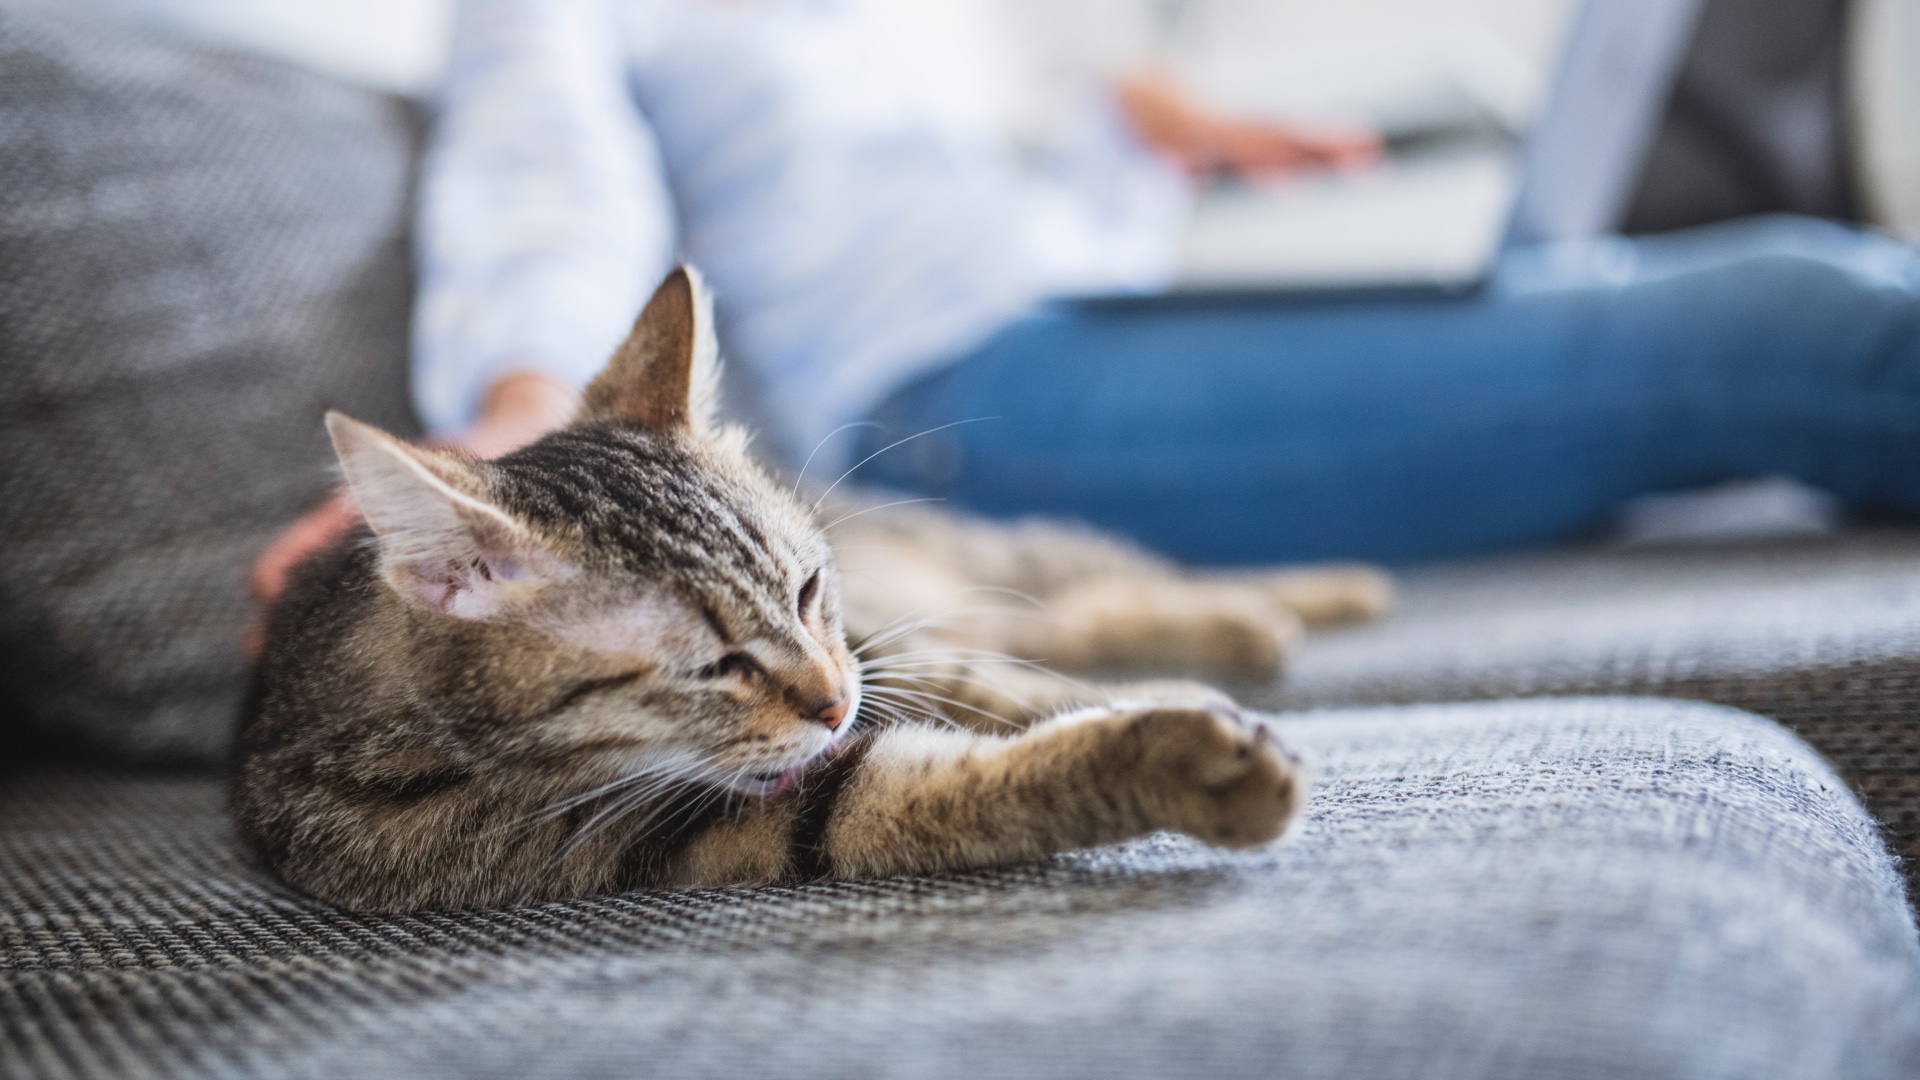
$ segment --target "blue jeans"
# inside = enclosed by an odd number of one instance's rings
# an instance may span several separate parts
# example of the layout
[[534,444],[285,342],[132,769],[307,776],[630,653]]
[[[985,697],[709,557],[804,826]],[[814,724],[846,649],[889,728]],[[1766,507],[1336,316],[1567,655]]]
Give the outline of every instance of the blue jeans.
[[1508,258],[1487,291],[1471,298],[1338,303],[1055,305],[1008,327],[955,364],[898,392],[876,411],[855,460],[909,434],[965,420],[879,455],[856,476],[990,514],[1044,513],[1081,518],[1195,563],[1243,563],[1345,557],[1396,561],[1471,553],[1573,537],[1596,528],[1627,497],[1736,478],[1785,473],[1836,493],[1855,509],[1920,518],[1920,255],[1887,239],[1807,219],[1765,218],[1650,238],[1523,251]]

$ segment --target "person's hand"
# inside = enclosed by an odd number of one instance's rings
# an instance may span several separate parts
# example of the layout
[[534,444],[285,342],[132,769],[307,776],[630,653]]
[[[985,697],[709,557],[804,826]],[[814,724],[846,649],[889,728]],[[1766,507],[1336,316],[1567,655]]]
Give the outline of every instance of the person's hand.
[[497,458],[528,444],[566,424],[572,417],[579,404],[579,395],[550,376],[530,371],[508,373],[490,384],[483,396],[476,423],[464,432],[435,444],[460,450],[479,458]]
[[1274,174],[1313,168],[1355,169],[1377,162],[1383,150],[1377,134],[1359,130],[1309,131],[1281,123],[1237,119],[1216,114],[1162,75],[1144,75],[1122,80],[1116,89],[1121,106],[1143,141],[1176,159],[1196,176],[1226,173],[1245,175]]
[[[459,435],[437,443],[484,459],[504,455],[567,423],[577,405],[577,394],[546,375],[515,371],[489,385],[475,425]],[[255,561],[249,575],[249,591],[257,609],[247,633],[244,644],[248,657],[257,657],[264,644],[266,611],[280,598],[294,569],[315,553],[332,545],[361,521],[360,512],[344,488],[291,524]]]

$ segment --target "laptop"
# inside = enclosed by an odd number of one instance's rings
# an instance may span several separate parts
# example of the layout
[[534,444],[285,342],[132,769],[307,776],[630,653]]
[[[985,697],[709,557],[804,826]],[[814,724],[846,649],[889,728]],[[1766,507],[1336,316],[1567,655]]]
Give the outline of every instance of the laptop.
[[1493,117],[1455,113],[1407,127],[1382,124],[1386,160],[1360,173],[1295,176],[1272,181],[1226,181],[1203,191],[1182,237],[1173,294],[1471,292],[1486,281],[1504,249],[1515,245],[1599,236],[1615,229],[1624,215],[1701,8],[1701,0],[1583,0],[1568,32],[1545,104],[1522,138]]

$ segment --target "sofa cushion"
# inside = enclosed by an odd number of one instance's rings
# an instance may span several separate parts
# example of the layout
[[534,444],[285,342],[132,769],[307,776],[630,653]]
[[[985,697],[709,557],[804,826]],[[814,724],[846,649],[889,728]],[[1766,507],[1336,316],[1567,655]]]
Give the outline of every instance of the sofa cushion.
[[1773,723],[1704,704],[1592,699],[1335,713],[1280,722],[1318,779],[1301,825],[1287,843],[1233,854],[1167,836],[986,873],[765,889],[637,894],[498,911],[371,918],[337,912],[288,891],[249,865],[234,842],[213,780],[71,774],[25,780],[0,793],[0,1056],[33,1074],[483,1077],[713,1076],[1422,1077],[1894,1077],[1920,1069],[1920,947],[1898,875],[1866,816],[1821,760]]
[[0,716],[18,712],[60,735],[132,757],[210,759],[224,754],[246,674],[238,643],[249,614],[243,571],[275,532],[331,484],[321,413],[330,405],[406,432],[405,362],[411,289],[406,212],[418,119],[400,100],[351,89],[276,63],[213,51],[143,42],[50,8],[0,3],[0,366],[0,537]]
[[1266,706],[1291,709],[1544,695],[1635,694],[1697,699],[1732,705],[1780,720],[1829,758],[1880,820],[1911,873],[1920,871],[1920,530],[1877,530],[1826,538],[1732,546],[1568,551],[1424,568],[1403,575],[1400,608],[1382,623],[1317,635],[1304,644],[1283,682],[1242,694]]

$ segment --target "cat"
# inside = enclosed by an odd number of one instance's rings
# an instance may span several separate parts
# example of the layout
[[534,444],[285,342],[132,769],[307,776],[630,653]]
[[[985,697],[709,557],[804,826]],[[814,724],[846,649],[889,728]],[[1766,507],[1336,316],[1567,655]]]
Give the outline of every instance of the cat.
[[[827,527],[838,567],[848,638],[860,643],[868,709],[899,714],[933,706],[953,721],[987,731],[1004,730],[1051,710],[1085,703],[1092,688],[1060,674],[1106,675],[1152,671],[1251,684],[1272,681],[1305,630],[1376,619],[1392,604],[1392,582],[1377,569],[1353,564],[1266,571],[1192,572],[1119,538],[1074,524],[1040,519],[996,523],[930,506],[918,499],[887,503],[828,494],[817,500],[833,519]],[[1135,694],[1178,688],[1163,683],[1107,688]]]
[[[334,412],[326,422],[365,528],[300,568],[273,613],[239,740],[229,802],[242,837],[284,881],[326,902],[367,911],[490,907],[633,889],[719,886],[959,870],[1029,859],[1169,829],[1235,849],[1279,838],[1307,794],[1301,764],[1223,694],[1185,681],[1093,686],[996,655],[1038,652],[1083,671],[1137,663],[1155,648],[1180,652],[1180,631],[1212,635],[1198,666],[1260,672],[1277,665],[1304,609],[1309,616],[1368,614],[1384,602],[1384,580],[1359,569],[1314,576],[1195,579],[1121,542],[1059,525],[1002,526],[929,511],[855,504],[833,528],[838,554],[809,502],[752,462],[743,430],[715,422],[717,356],[709,303],[696,275],[681,268],[662,283],[566,427],[493,462],[410,445]],[[996,591],[993,604],[927,616],[944,587],[1033,592],[1039,613]]]

